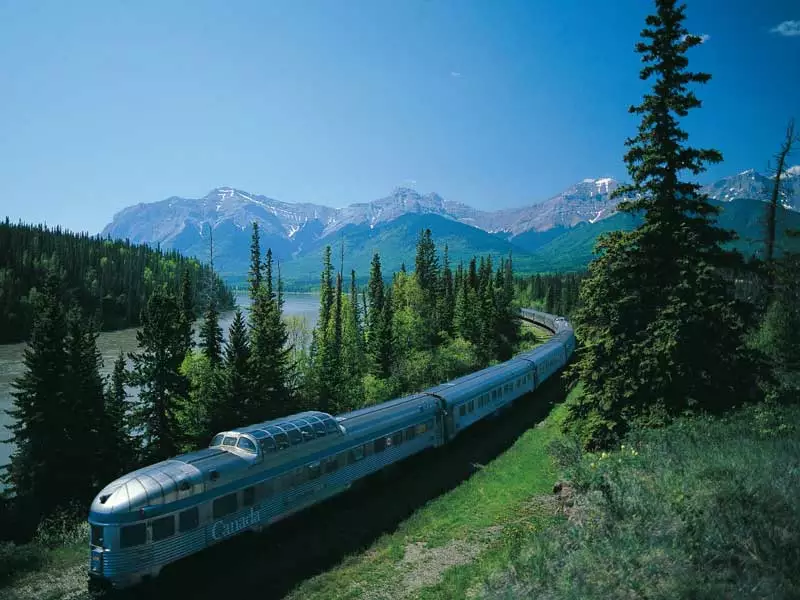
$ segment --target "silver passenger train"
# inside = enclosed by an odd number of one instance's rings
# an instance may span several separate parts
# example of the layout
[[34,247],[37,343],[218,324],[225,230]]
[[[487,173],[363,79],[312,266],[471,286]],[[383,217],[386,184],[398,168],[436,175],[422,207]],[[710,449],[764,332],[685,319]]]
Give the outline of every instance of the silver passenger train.
[[99,492],[90,507],[90,577],[123,588],[158,574],[165,565],[246,530],[258,530],[304,508],[348,489],[353,482],[421,451],[447,443],[461,431],[535,389],[566,364],[576,347],[573,329],[565,319],[530,309],[521,309],[520,317],[550,329],[555,335],[544,344],[504,362],[408,396],[336,416],[313,410],[217,434],[208,447],[136,470],[113,481]]

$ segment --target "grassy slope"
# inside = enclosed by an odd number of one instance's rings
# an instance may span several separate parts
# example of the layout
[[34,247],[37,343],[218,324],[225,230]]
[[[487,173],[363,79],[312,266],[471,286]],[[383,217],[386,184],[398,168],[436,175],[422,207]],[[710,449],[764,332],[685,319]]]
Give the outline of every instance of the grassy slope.
[[395,533],[383,537],[364,553],[348,558],[341,565],[302,584],[291,593],[289,598],[441,598],[463,598],[469,591],[480,589],[485,578],[507,564],[527,532],[547,528],[555,518],[550,495],[556,474],[546,450],[549,443],[559,436],[559,426],[565,412],[560,405],[538,426],[529,430],[507,451],[451,492],[430,502],[402,524]]
[[484,597],[613,598],[800,598],[800,479],[797,466],[800,462],[800,408],[763,405],[742,409],[722,418],[683,419],[666,428],[633,435],[615,453],[580,456],[564,444],[558,453],[576,492],[566,505],[570,520],[556,524],[545,536],[529,536],[522,545],[519,553],[482,593]]

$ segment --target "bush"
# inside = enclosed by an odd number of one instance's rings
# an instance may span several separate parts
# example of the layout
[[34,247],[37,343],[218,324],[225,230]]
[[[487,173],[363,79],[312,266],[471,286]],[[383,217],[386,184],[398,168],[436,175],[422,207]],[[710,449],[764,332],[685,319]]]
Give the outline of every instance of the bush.
[[44,548],[34,543],[24,544],[18,545],[12,542],[0,542],[0,586],[6,583],[13,577],[21,573],[34,570],[42,566],[46,561],[46,552]]

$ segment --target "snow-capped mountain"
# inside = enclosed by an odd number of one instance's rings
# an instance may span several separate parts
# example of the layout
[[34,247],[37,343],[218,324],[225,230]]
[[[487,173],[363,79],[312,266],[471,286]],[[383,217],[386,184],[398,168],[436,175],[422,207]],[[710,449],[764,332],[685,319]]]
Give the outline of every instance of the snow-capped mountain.
[[[620,199],[609,197],[620,185],[614,178],[606,177],[597,179],[587,178],[545,201],[524,207],[494,211],[482,211],[459,202],[446,200],[435,193],[423,194],[401,186],[385,197],[370,202],[350,204],[342,209],[307,203],[288,203],[229,187],[218,188],[199,199],[172,197],[159,202],[135,205],[120,211],[103,231],[103,235],[159,245],[203,258],[208,255],[208,230],[213,227],[216,264],[222,272],[238,272],[246,268],[252,222],[258,222],[262,235],[262,247],[270,246],[277,259],[286,260],[298,257],[320,246],[326,239],[385,226],[405,215],[435,215],[496,234],[512,242],[523,233],[568,229],[580,223],[593,223],[612,216]],[[703,188],[710,197],[723,202],[739,199],[770,200],[772,178],[751,170],[718,181]],[[781,202],[784,208],[800,211],[800,166],[788,168],[782,179]]]
[[[709,197],[720,201],[728,201],[741,198],[761,200],[766,202],[770,201],[773,188],[774,180],[772,176],[763,174],[751,169],[738,174],[724,178],[710,185],[703,188],[703,192],[709,195]],[[781,206],[790,210],[800,211],[800,164],[789,168],[784,172],[781,178],[780,199]]]

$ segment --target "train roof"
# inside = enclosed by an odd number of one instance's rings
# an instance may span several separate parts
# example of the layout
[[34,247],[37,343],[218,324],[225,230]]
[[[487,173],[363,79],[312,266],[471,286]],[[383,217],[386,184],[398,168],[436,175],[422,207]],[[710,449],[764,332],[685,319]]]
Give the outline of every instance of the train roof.
[[436,386],[428,389],[427,393],[441,397],[448,405],[453,404],[482,393],[502,384],[510,379],[515,379],[533,368],[529,362],[519,360],[515,357],[508,361]]
[[337,416],[337,420],[345,429],[348,435],[358,435],[366,431],[370,431],[375,428],[387,429],[403,421],[409,420],[411,416],[424,414],[432,416],[435,412],[437,403],[436,399],[424,392],[421,392],[353,411]]
[[96,496],[91,507],[91,511],[100,514],[116,514],[129,512],[145,506],[164,504],[204,492],[205,481],[213,472],[220,473],[236,471],[246,468],[249,462],[245,457],[219,449],[207,448],[172,458],[137,470],[119,477],[104,487]]

